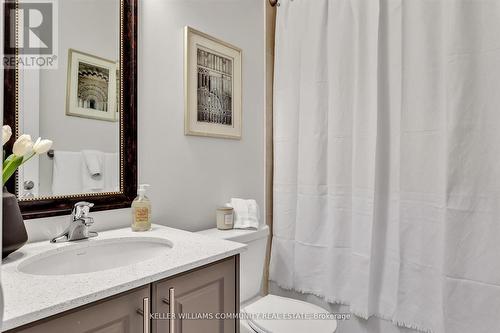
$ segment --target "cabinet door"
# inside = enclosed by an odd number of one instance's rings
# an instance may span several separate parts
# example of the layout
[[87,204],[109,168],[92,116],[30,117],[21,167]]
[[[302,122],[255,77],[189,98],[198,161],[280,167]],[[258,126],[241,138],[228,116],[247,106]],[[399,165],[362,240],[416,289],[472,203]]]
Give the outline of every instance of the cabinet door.
[[149,285],[119,296],[100,302],[54,317],[31,324],[26,327],[10,331],[7,333],[69,333],[139,333],[143,332],[143,317],[141,313],[143,306],[143,298],[150,298],[150,288]]
[[[162,281],[153,284],[153,298],[152,309],[154,313],[159,313],[163,320],[152,320],[153,333],[233,333],[238,332],[239,321],[233,318],[224,320],[216,318],[217,314],[224,313],[233,314],[239,310],[238,273],[238,263],[237,256],[205,267]],[[173,320],[174,330],[170,332],[170,321],[168,317],[173,296],[174,304],[175,319]],[[205,315],[204,319],[200,318]],[[189,316],[188,318],[181,316]]]

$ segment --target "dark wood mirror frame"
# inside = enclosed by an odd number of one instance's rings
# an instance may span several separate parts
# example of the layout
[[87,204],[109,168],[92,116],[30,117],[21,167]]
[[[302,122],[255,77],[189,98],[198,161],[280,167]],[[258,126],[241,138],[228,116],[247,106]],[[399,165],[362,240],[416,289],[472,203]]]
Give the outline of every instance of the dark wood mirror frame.
[[[19,204],[24,219],[28,219],[70,214],[73,206],[76,202],[84,200],[94,203],[93,211],[98,211],[130,207],[132,200],[136,197],[137,185],[137,13],[137,0],[120,0],[121,16],[120,41],[121,89],[120,146],[120,192],[105,194],[98,193],[36,198],[28,200],[20,200]],[[16,139],[18,135],[17,122],[18,103],[17,99],[18,79],[17,69],[4,68],[4,123],[11,126],[13,133],[12,137]],[[10,10],[17,6],[17,1],[4,2],[4,54],[14,54],[15,50],[10,49],[11,23]],[[11,194],[16,192],[17,175],[9,180],[6,185]],[[14,139],[11,139],[4,147],[7,156],[11,153]]]

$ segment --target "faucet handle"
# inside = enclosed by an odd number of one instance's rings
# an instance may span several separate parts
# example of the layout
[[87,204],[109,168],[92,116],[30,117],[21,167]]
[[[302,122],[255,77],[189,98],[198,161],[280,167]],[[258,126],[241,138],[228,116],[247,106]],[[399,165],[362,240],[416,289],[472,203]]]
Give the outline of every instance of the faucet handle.
[[84,225],[88,227],[92,226],[94,223],[94,219],[91,217],[85,217],[83,220]]
[[94,205],[95,204],[83,201],[75,204],[72,212],[76,220],[77,219],[87,217],[90,211],[90,207],[91,209]]

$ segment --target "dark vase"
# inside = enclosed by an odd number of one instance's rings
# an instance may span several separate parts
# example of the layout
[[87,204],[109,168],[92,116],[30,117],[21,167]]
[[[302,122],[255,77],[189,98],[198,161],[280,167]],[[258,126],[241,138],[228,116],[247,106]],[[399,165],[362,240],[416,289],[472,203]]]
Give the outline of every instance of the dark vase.
[[7,257],[8,255],[22,247],[27,241],[28,237],[18,202],[17,197],[13,194],[11,194],[4,186],[3,193],[2,229],[2,259]]

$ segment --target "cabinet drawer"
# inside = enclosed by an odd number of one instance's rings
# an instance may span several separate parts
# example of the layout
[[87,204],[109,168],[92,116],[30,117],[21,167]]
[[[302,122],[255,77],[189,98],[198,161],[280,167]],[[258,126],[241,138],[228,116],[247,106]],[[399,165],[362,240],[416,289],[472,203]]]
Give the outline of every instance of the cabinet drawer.
[[143,306],[143,299],[150,296],[150,288],[149,285],[109,299],[104,301],[95,303],[46,319],[28,325],[17,329],[12,330],[6,333],[69,333],[138,333],[143,332],[143,316],[136,310],[142,310]]
[[[233,333],[238,332],[239,321],[233,318],[223,320],[216,318],[216,314],[225,313],[233,314],[239,310],[238,273],[238,257],[233,257],[214,264],[152,284],[152,290],[153,300],[152,309],[154,313],[167,314],[163,320],[152,320],[153,333]],[[174,299],[174,332],[170,332],[170,321],[167,317],[171,310],[170,306],[172,295]],[[199,318],[204,315],[205,320]]]

